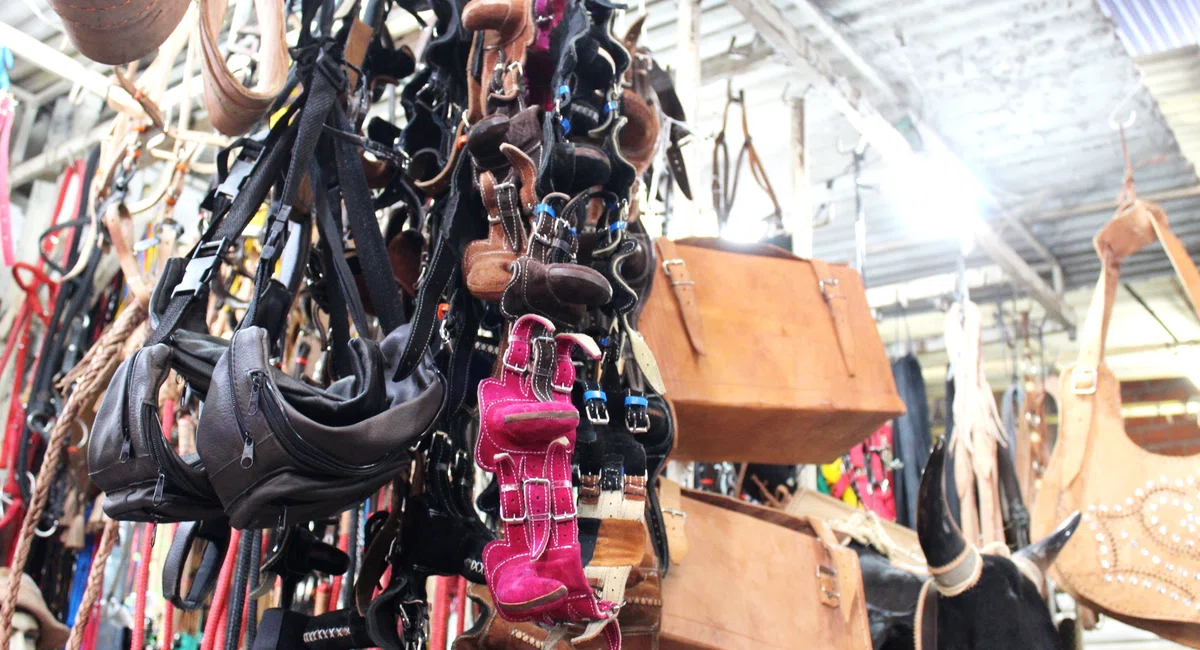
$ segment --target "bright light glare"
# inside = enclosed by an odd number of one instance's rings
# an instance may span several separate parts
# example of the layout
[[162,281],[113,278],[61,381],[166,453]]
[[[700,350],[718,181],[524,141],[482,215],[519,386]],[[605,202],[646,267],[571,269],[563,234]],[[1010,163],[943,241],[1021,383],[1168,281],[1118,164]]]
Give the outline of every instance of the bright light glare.
[[885,195],[900,211],[903,218],[923,237],[933,240],[957,239],[966,242],[972,232],[972,224],[981,218],[981,206],[986,193],[981,183],[961,162],[949,155],[930,152],[908,154],[902,158],[887,161],[887,170],[882,189]]

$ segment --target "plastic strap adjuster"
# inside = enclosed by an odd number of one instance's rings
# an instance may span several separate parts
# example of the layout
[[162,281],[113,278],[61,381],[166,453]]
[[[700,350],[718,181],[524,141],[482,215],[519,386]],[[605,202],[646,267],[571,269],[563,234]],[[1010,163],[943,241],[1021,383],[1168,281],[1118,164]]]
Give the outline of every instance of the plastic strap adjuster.
[[228,239],[222,238],[214,241],[199,244],[193,253],[185,268],[183,276],[172,292],[172,297],[195,294],[205,284],[209,281],[221,261],[228,244]]

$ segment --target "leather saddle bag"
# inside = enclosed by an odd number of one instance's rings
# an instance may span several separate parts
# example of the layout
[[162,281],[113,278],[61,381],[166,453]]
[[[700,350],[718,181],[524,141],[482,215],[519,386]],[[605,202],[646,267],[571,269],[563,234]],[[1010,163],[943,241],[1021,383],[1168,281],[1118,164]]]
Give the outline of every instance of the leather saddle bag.
[[1200,483],[1200,456],[1174,457],[1151,453],[1131,441],[1124,430],[1120,384],[1104,361],[1105,344],[1122,261],[1157,239],[1166,251],[1195,311],[1200,318],[1200,275],[1181,241],[1170,231],[1166,215],[1158,205],[1137,200],[1122,206],[1094,240],[1103,267],[1080,339],[1079,361],[1062,372],[1060,431],[1058,441],[1035,501],[1032,536],[1036,539],[1050,532],[1061,518],[1075,510],[1083,511],[1083,534],[1073,536],[1055,563],[1056,581],[1086,606],[1189,647],[1200,647],[1200,551],[1197,540],[1197,490]]
[[718,239],[699,238],[676,241],[657,239],[659,255],[653,286],[639,320],[639,327],[656,358],[676,414],[678,436],[672,457],[685,460],[784,463],[819,463],[831,461],[886,422],[904,412],[881,339],[869,309],[860,276],[847,266],[800,258],[771,245],[738,245]]
[[685,513],[690,553],[662,579],[662,619],[659,646],[664,649],[693,648],[728,650],[807,647],[868,650],[872,647],[858,555],[841,545],[823,520],[797,517],[716,494],[685,490],[680,505]]
[[142,59],[162,45],[183,19],[190,3],[186,0],[141,0],[126,2],[115,2],[111,0],[50,0],[51,7],[62,19],[64,30],[79,52],[92,60],[109,65],[119,65]]

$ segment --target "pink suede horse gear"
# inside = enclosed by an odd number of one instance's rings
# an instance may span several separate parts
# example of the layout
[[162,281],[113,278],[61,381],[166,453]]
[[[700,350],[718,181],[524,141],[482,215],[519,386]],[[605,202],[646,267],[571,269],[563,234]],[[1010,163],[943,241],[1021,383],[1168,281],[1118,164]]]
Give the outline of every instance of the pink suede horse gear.
[[613,621],[603,629],[611,649],[620,648],[615,622],[617,605],[597,599],[583,571],[572,482],[571,461],[579,415],[569,398],[576,374],[570,356],[577,345],[592,358],[600,358],[599,349],[589,337],[577,334],[554,335],[554,324],[540,316],[526,315],[514,322],[499,375],[483,381],[479,385],[480,432],[476,449],[476,461],[483,470],[496,473],[500,484],[500,509],[505,538],[490,543],[484,550],[483,561],[488,585],[500,614],[509,621],[534,621],[548,625]]

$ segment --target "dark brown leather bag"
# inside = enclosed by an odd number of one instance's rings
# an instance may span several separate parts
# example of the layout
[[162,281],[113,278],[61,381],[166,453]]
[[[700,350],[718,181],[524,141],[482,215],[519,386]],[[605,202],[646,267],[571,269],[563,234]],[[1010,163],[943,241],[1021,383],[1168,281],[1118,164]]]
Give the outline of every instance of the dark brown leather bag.
[[819,463],[833,460],[885,422],[905,412],[858,272],[843,265],[803,259],[770,245],[740,245],[717,239],[698,238],[677,241],[656,240],[660,255],[653,288],[638,323],[656,358],[677,416],[677,440],[673,457],[684,460],[786,463]]
[[110,0],[50,0],[51,8],[62,18],[64,30],[79,52],[92,60],[109,65],[119,65],[141,59],[155,50],[168,38],[182,20],[190,4],[188,0],[130,0],[125,2]]
[[681,506],[686,515],[690,551],[685,561],[671,569],[662,581],[662,623],[659,647],[666,649],[699,648],[716,650],[789,649],[800,647],[870,650],[872,646],[858,555],[841,545],[823,520],[792,517],[784,512],[709,493],[684,490]]

